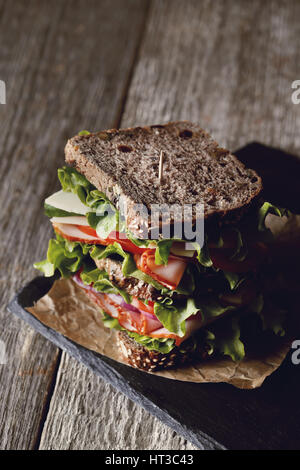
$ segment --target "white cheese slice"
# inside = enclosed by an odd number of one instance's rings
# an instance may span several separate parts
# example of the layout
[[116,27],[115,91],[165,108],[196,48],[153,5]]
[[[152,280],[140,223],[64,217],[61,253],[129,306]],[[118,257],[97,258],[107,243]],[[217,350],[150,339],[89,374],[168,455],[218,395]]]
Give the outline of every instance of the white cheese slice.
[[74,213],[84,215],[88,212],[92,212],[92,209],[82,203],[77,195],[71,192],[65,192],[61,190],[46,198],[45,203],[54,207],[65,211]]
[[50,219],[50,222],[53,223],[58,223],[76,225],[89,226],[87,219],[85,216],[69,216],[65,217],[54,217]]

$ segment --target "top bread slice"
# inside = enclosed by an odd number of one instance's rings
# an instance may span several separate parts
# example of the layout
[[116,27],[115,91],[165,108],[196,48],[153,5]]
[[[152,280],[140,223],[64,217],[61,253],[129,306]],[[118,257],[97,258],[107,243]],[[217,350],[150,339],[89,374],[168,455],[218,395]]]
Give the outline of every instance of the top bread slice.
[[[209,134],[196,124],[186,121],[180,121],[166,124],[124,129],[114,129],[86,135],[77,135],[69,140],[65,148],[66,163],[73,166],[97,188],[106,195],[118,209],[122,203],[126,205],[126,219],[128,229],[137,237],[142,238],[145,216],[137,211],[136,204],[144,204],[150,214],[152,204],[184,205],[193,204],[193,223],[196,218],[195,203],[204,203],[204,219],[215,217],[222,219],[238,220],[258,197],[262,189],[262,181],[255,171],[247,168],[233,155],[227,150],[219,147]],[[159,163],[161,151],[163,155],[163,177],[159,181]],[[170,225],[176,221],[176,216],[171,216]],[[148,234],[152,233],[148,218]]]

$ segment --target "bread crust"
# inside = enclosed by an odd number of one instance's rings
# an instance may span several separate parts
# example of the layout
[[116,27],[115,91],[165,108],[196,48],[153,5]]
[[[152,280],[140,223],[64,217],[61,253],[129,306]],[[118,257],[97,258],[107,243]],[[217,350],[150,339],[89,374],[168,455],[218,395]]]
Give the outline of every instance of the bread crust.
[[123,357],[129,365],[149,372],[153,372],[161,369],[174,368],[181,366],[196,359],[205,359],[208,355],[208,348],[205,344],[201,345],[195,351],[192,345],[189,348],[188,344],[184,350],[176,347],[166,354],[161,353],[157,351],[151,351],[139,344],[131,338],[128,335],[125,331],[118,331],[117,335],[119,347]]
[[[150,212],[150,204],[182,204],[204,202],[204,216],[206,220],[216,219],[221,223],[235,223],[258,201],[262,188],[262,181],[254,170],[248,169],[227,150],[222,148],[199,126],[188,121],[179,121],[166,124],[124,129],[113,129],[88,135],[76,136],[69,140],[65,148],[66,162],[74,167],[111,200],[118,210],[122,205],[126,207],[127,228],[138,238],[151,238],[151,221],[136,211],[136,204],[144,203]],[[166,160],[165,179],[161,185],[156,175],[160,151],[164,151]],[[174,224],[176,217],[171,215],[170,225]],[[192,223],[196,223],[196,217],[193,211]],[[148,226],[145,237],[145,221]],[[201,182],[201,186],[197,179],[197,173]],[[223,184],[218,183],[218,177]]]

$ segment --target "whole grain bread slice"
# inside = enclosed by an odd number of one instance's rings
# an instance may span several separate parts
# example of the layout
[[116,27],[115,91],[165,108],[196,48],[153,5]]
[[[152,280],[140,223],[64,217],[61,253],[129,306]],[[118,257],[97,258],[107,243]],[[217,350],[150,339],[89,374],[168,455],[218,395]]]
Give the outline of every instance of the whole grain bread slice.
[[[109,277],[109,279],[121,289],[124,290],[131,295],[136,297],[140,299],[145,299],[154,302],[162,300],[162,295],[160,291],[153,286],[143,281],[133,277],[124,277],[122,270],[122,262],[120,261],[109,258],[104,258],[106,259],[94,260],[96,265],[98,269],[106,271]],[[176,293],[173,293],[173,299],[181,298],[185,298],[187,296]]]
[[95,260],[95,263],[98,269],[106,271],[108,275],[110,280],[120,288],[124,290],[131,295],[139,298],[148,300],[156,302],[161,295],[160,292],[151,285],[132,277],[124,277],[122,270],[122,262],[108,258],[104,258],[106,259]]
[[[77,135],[69,140],[65,148],[66,162],[73,166],[110,199],[117,208],[126,206],[126,216],[128,229],[137,237],[145,238],[145,223],[147,224],[148,236],[151,236],[151,224],[149,218],[137,211],[136,204],[144,204],[149,215],[153,204],[164,204],[182,206],[187,203],[193,205],[192,220],[196,220],[195,203],[204,203],[204,218],[209,219],[215,217],[223,222],[227,220],[238,220],[257,201],[262,189],[261,179],[254,170],[248,169],[233,155],[227,150],[219,147],[209,134],[196,124],[186,121],[180,121],[167,124],[116,130],[114,129],[86,135]],[[163,177],[159,180],[159,164],[161,152],[163,157]],[[178,215],[171,214],[170,225],[177,221]]]
[[195,360],[203,360],[208,357],[208,353],[209,349],[208,345],[204,343],[195,348],[193,342],[187,343],[185,347],[183,347],[184,343],[179,347],[175,346],[170,352],[165,354],[158,351],[148,349],[129,337],[126,331],[118,331],[117,336],[118,345],[126,362],[130,365],[136,368],[151,372],[163,369],[178,367]]

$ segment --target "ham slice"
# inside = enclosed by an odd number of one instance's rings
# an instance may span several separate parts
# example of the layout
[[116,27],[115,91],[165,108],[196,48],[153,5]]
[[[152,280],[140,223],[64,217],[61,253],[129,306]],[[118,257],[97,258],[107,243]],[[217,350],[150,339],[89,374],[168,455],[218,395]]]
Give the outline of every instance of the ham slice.
[[151,250],[147,249],[141,254],[133,255],[137,266],[140,270],[149,275],[154,279],[164,286],[172,290],[175,290],[180,282],[187,265],[186,261],[170,255],[168,261],[168,265],[159,265],[155,264],[155,253]]
[[200,312],[196,315],[192,316],[186,320],[186,333],[184,337],[180,337],[166,329],[159,320],[153,313],[153,305],[147,305],[134,297],[130,305],[126,304],[120,295],[97,292],[92,285],[85,285],[80,278],[80,273],[76,273],[73,277],[74,282],[84,289],[89,297],[107,314],[113,318],[117,318],[121,326],[129,331],[155,338],[170,338],[175,339],[175,344],[178,346],[195,332],[203,326],[202,316]]
[[164,327],[151,332],[148,336],[155,338],[171,338],[175,339],[175,343],[177,347],[178,346],[184,341],[188,338],[193,335],[194,332],[200,329],[203,325],[202,319],[197,315],[187,319],[185,324],[186,328],[186,332],[184,336],[180,337],[172,333]]
[[82,232],[76,225],[59,223],[53,223],[53,227],[56,233],[57,233],[63,237],[70,241],[75,241],[84,243],[89,244],[100,244],[104,245],[103,240],[98,237],[92,236]]
[[[85,285],[79,280],[77,274],[72,277],[78,285],[85,290],[87,294],[91,299],[94,302],[106,313],[112,317],[117,318],[121,326],[122,326],[128,330],[136,332],[142,335],[148,335],[152,332],[162,327],[161,322],[153,314],[149,313],[149,307],[145,305],[145,310],[142,310],[135,307],[131,308],[130,304],[126,309],[126,304],[121,296],[113,294],[107,294],[98,292],[90,285]],[[143,303],[138,300],[139,305]]]
[[[184,259],[170,254],[167,265],[157,265],[155,262],[155,250],[151,249],[143,249],[136,247],[134,248],[138,251],[142,251],[142,253],[135,253],[134,258],[137,266],[140,270],[159,282],[162,285],[172,290],[176,289],[184,273],[189,260]],[[79,226],[67,223],[58,223],[53,220],[53,227],[56,233],[70,241],[76,241],[88,244],[108,245],[113,241],[108,237],[106,241],[94,235],[91,235],[80,230]],[[126,246],[123,247],[126,251]]]

